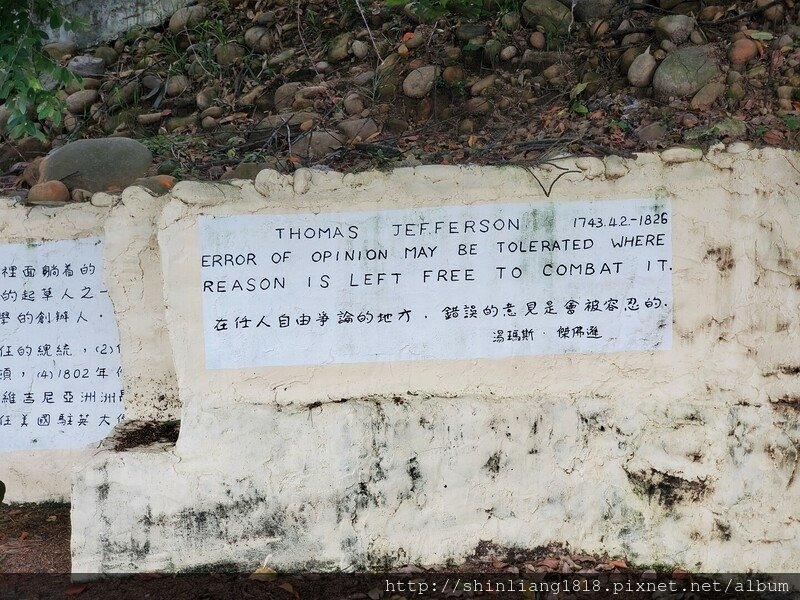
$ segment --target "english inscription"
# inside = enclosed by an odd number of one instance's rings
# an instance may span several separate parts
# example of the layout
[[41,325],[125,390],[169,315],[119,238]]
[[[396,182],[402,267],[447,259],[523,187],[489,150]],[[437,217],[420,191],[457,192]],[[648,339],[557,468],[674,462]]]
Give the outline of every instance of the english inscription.
[[206,216],[199,217],[201,287],[206,366],[210,369],[385,361],[492,358],[525,355],[669,349],[671,342],[672,313],[670,204],[665,200],[622,200],[486,204],[362,212],[278,215]]

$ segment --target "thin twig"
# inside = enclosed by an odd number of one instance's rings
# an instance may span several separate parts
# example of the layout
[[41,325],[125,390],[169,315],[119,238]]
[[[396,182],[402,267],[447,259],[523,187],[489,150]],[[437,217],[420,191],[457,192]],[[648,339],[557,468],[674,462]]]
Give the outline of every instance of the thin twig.
[[630,34],[641,33],[647,33],[649,34],[655,31],[655,27],[640,27],[638,28],[631,28],[623,30],[619,30],[610,32],[604,35],[600,38],[601,40],[605,39],[614,38],[623,38]]
[[[529,173],[541,188],[545,196],[549,198],[552,191],[556,183],[564,176],[571,173],[579,174],[583,173],[579,170],[571,169],[564,169],[547,160],[543,160],[537,165],[520,165],[523,169]],[[562,169],[562,172],[557,175],[547,188],[546,188],[533,169],[534,166],[539,166],[542,164],[547,164],[557,168]]]
[[301,19],[300,16],[302,12],[298,3],[295,8],[295,11],[297,20],[298,34],[302,45],[305,52],[308,57],[313,69],[318,76],[319,72],[317,69],[316,64],[308,49],[303,36],[302,31]]
[[360,0],[355,0],[355,3],[361,15],[373,46],[375,52],[378,57],[379,62],[383,61],[374,38],[362,6]]
[[677,14],[676,12],[671,10],[665,9],[655,5],[639,3],[640,2],[632,2],[628,7],[629,9],[636,10],[646,10],[651,11],[658,12],[662,14]]

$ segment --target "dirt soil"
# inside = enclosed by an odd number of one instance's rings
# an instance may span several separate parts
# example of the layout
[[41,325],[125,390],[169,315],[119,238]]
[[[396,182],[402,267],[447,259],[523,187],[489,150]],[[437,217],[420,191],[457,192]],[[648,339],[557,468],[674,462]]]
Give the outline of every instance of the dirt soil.
[[70,551],[69,547],[70,525],[70,506],[66,504],[24,504],[10,506],[6,505],[0,506],[0,573],[64,573],[70,570]]

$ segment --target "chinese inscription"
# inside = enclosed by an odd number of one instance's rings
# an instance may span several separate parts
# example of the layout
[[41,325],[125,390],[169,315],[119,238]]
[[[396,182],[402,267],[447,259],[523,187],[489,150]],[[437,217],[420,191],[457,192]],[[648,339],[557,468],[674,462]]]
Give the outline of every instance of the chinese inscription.
[[620,200],[451,206],[367,212],[248,216],[199,217],[200,261],[206,365],[209,369],[406,360],[495,358],[523,355],[667,349],[671,346],[672,312],[670,202],[663,200]]
[[123,417],[123,395],[118,335],[113,307],[104,284],[102,242],[98,237],[31,244],[0,244],[0,451],[31,449],[58,449],[80,447],[102,439]]

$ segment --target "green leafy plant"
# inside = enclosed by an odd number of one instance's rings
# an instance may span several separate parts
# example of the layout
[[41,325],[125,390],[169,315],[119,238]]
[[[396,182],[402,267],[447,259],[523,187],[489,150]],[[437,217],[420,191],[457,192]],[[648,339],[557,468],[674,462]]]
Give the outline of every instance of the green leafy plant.
[[181,135],[169,136],[158,134],[144,139],[143,142],[155,156],[169,155],[174,143],[183,141]]
[[207,20],[200,24],[198,27],[205,30],[207,36],[216,40],[220,44],[228,44],[231,40],[227,30],[225,22],[219,19],[214,19],[212,20]]
[[344,22],[351,22],[355,17],[360,15],[366,5],[369,4],[370,0],[337,0],[338,7],[344,18]]
[[631,127],[627,120],[621,119],[611,119],[608,124],[608,128],[610,131],[617,130],[624,132],[629,132],[631,129]]
[[443,89],[449,89],[450,93],[453,98],[462,100],[467,98],[469,96],[467,84],[465,79],[457,79],[448,84],[442,77],[437,77],[437,87]]
[[185,72],[185,66],[188,61],[187,54],[179,47],[175,38],[171,37],[166,37],[157,44],[154,54],[160,54],[164,56],[164,60],[168,66],[168,70],[169,74],[181,74]]
[[[412,3],[412,10],[424,20],[432,20],[437,19],[447,14],[452,14],[469,18],[476,18],[482,15],[485,11],[483,0],[417,0]],[[407,0],[388,0],[387,5],[403,5],[407,4]]]
[[581,99],[580,96],[588,86],[588,83],[579,83],[574,86],[570,92],[570,110],[577,114],[584,115],[589,112],[588,108]]
[[54,30],[62,27],[68,30],[74,30],[84,25],[78,19],[68,19],[60,3],[49,0],[0,0],[0,101],[10,113],[7,125],[8,134],[12,139],[30,135],[44,140],[45,134],[36,127],[36,120],[49,120],[56,126],[60,125],[64,104],[56,95],[56,90],[42,83],[48,79],[65,86],[76,78],[41,49],[47,37],[43,27],[48,26]]
[[785,115],[784,118],[784,122],[786,126],[789,131],[795,131],[800,129],[800,117],[793,115]]
[[307,9],[302,12],[305,27],[308,33],[313,37],[320,35],[322,27],[322,20],[317,12],[311,9]]

